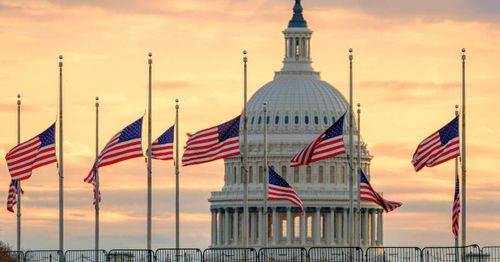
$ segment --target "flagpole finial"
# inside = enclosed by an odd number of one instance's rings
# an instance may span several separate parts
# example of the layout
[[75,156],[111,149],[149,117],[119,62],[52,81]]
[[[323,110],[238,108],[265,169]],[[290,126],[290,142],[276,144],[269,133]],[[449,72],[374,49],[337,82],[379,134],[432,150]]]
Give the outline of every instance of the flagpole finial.
[[150,64],[151,66],[152,62],[152,52],[149,52],[148,55],[149,59],[148,60],[148,64]]
[[95,106],[98,107],[99,107],[99,98],[97,95],[95,98],[96,101]]
[[357,111],[358,115],[361,111],[360,109],[361,105],[362,104],[358,103],[357,106],[358,107]]
[[244,56],[243,61],[245,64],[248,60],[247,55],[247,50],[243,50],[243,54]]
[[353,49],[351,48],[349,48],[349,60],[351,60],[352,62],[353,58]]
[[62,67],[63,65],[63,60],[62,62],[63,58],[63,55],[59,55],[59,61],[60,59],[59,63],[59,67]]
[[179,106],[178,102],[179,104],[179,99],[175,99],[176,106],[174,107],[177,109],[179,109]]
[[17,104],[20,105],[21,103],[21,95],[19,94],[17,94]]
[[464,48],[462,48],[461,52],[462,50],[462,60],[465,60],[466,58],[466,54],[465,56],[466,49]]

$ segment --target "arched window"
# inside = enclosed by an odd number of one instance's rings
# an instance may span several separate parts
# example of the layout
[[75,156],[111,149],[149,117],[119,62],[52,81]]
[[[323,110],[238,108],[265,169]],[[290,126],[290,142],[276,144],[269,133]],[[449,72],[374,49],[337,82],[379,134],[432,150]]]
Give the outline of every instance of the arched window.
[[315,125],[318,125],[319,124],[319,120],[318,116],[314,116],[314,121]]
[[260,125],[262,121],[262,117],[260,115],[258,118],[258,124]]
[[306,218],[306,235],[307,239],[312,239],[312,215],[307,215]]
[[294,233],[293,235],[294,239],[299,239],[300,237],[300,216],[295,216],[293,217],[294,223]]
[[318,183],[322,184],[323,182],[324,184],[324,170],[323,166],[319,166],[318,171]]
[[294,121],[296,125],[299,124],[299,116],[296,115],[295,117],[295,121]]
[[270,116],[267,116],[266,118],[266,122],[269,126],[270,120]]
[[281,175],[286,181],[287,179],[287,168],[286,166],[282,166]]
[[253,126],[255,118],[253,115],[251,119],[251,123]]
[[330,166],[330,184],[335,184],[336,182],[335,166],[331,165],[333,166]]
[[333,115],[332,119],[332,123],[335,123],[335,117]]
[[284,121],[284,122],[287,126],[289,123],[289,116],[287,116],[289,115],[285,116]]
[[275,116],[275,125],[278,125],[279,123],[279,116]]
[[249,178],[249,183],[253,183],[253,176],[254,178],[253,173],[253,167],[251,166],[250,165],[248,174]]
[[309,116],[305,116],[305,124],[308,125],[309,123]]
[[299,183],[299,177],[300,179],[299,174],[299,167],[294,167],[294,183]]
[[312,178],[311,167],[309,166],[307,166],[306,171],[306,183],[310,184],[311,182],[312,184]]
[[324,116],[323,121],[324,119],[324,123],[325,125],[328,124],[328,120],[327,116]]
[[263,183],[264,177],[264,171],[262,166],[259,166],[259,183]]
[[339,181],[340,179],[340,184],[345,184],[346,180],[345,182],[346,178],[345,180],[345,166],[341,166],[340,173],[340,177]]

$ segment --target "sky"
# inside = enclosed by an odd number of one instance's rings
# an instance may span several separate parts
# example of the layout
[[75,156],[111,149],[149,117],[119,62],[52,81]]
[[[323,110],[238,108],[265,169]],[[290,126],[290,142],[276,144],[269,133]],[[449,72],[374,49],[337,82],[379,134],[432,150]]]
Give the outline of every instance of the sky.
[[[58,108],[58,55],[64,55],[64,81],[65,249],[86,249],[94,246],[94,215],[91,186],[82,182],[91,167],[94,156],[94,98],[99,95],[101,145],[122,128],[144,114],[147,104],[148,64],[147,53],[153,52],[153,137],[158,136],[174,122],[174,99],[180,99],[180,133],[192,132],[221,123],[240,113],[243,81],[242,50],[249,50],[249,95],[273,78],[274,72],[280,69],[284,53],[282,32],[292,15],[293,0],[173,0],[167,1],[97,0],[0,0],[0,116],[3,126],[0,130],[0,155],[4,156],[17,142],[16,94],[22,95],[21,140],[27,140],[46,128],[56,120]],[[398,0],[303,0],[304,16],[313,32],[312,43],[313,67],[344,95],[348,96],[348,48],[354,48],[354,101],[362,104],[362,136],[374,158],[371,163],[372,185],[389,199],[403,202],[404,206],[384,216],[384,241],[386,246],[413,246],[452,245],[451,215],[454,187],[454,161],[415,174],[410,162],[413,152],[420,141],[453,118],[455,104],[461,104],[461,48],[467,48],[466,73],[467,97],[467,196],[468,242],[483,245],[497,245],[500,234],[500,179],[498,175],[500,150],[499,120],[500,109],[494,105],[500,100],[498,65],[500,58],[500,2],[493,0],[402,1]],[[146,167],[143,159],[139,158],[101,169],[102,206],[101,211],[101,247],[106,248],[146,248]],[[36,170],[31,179],[23,183],[23,247],[27,249],[56,249],[58,245],[58,179],[55,164]],[[206,248],[210,240],[209,195],[223,186],[223,160],[181,169],[181,246]],[[174,163],[155,161],[153,165],[153,248],[174,246]],[[0,240],[15,246],[16,216],[2,208],[0,212]],[[5,200],[10,179],[5,162],[0,162],[0,185],[4,185]],[[187,138],[180,136],[181,147]]]

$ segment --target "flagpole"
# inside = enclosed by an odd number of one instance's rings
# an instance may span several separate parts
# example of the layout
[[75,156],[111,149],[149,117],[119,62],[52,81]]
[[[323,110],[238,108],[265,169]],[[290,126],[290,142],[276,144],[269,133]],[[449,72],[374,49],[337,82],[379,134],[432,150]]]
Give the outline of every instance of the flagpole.
[[100,196],[100,189],[99,172],[98,168],[99,142],[99,97],[96,97],[95,100],[96,123],[95,142],[95,161],[94,165],[95,179],[95,191],[94,195],[95,199],[94,198],[95,204],[95,251],[96,261],[98,261],[99,239],[99,228]]
[[176,189],[176,204],[175,211],[176,235],[175,233],[176,239],[176,249],[178,250],[180,247],[180,243],[179,234],[180,230],[179,207],[180,207],[179,202],[179,151],[179,106],[178,102],[180,101],[177,99],[175,100],[176,104],[175,107],[176,111],[175,122],[175,146],[176,150],[175,155],[175,167]]
[[148,133],[147,156],[147,249],[151,250],[151,245],[152,223],[152,160],[151,141],[152,119],[152,53],[150,52],[148,53],[149,59],[148,58],[149,72],[148,95]]
[[360,108],[361,104],[359,103],[357,104],[358,108],[357,111],[358,115],[357,120],[358,133],[357,138],[357,169],[355,172],[357,178],[356,181],[357,194],[356,195],[357,208],[356,217],[356,221],[357,243],[356,241],[357,246],[360,246],[361,240],[361,217],[360,192],[360,188],[359,169],[360,171],[362,169],[361,164],[361,138],[360,140],[361,132],[361,123],[360,118],[361,110]]
[[63,194],[64,188],[64,171],[63,158],[64,160],[63,153],[63,84],[62,80],[63,72],[62,74],[63,62],[63,57],[61,54],[59,57],[59,161],[58,165],[59,177],[59,250],[64,253],[64,192]]
[[462,212],[462,246],[466,246],[466,103],[465,82],[465,61],[466,57],[465,52],[466,52],[465,48],[462,48]]
[[[21,181],[17,181],[17,234],[17,251],[21,251],[21,199],[22,195],[21,190]],[[20,131],[21,125],[20,123],[21,119],[21,96],[19,93],[17,96],[17,145],[21,144],[20,143],[21,129]]]
[[243,121],[243,141],[244,147],[242,175],[244,188],[244,197],[243,222],[242,231],[243,245],[246,249],[248,246],[248,186],[248,156],[249,152],[248,147],[248,128],[247,105],[247,63],[248,59],[246,55],[248,51],[244,50],[243,52],[244,58],[243,57],[244,67],[244,98]]
[[[455,176],[458,181],[459,173],[459,167],[458,158],[455,158]],[[455,237],[455,247],[458,247],[459,245],[458,235],[456,236]],[[458,105],[455,105],[455,116],[459,116]],[[458,258],[458,250],[456,250],[456,255]]]
[[267,102],[263,102],[263,112],[264,120],[263,118],[264,124],[263,123],[264,131],[264,184],[263,182],[264,190],[264,208],[263,212],[264,216],[264,222],[262,226],[264,227],[263,241],[264,247],[268,247],[268,203],[267,199],[268,193],[268,154],[267,149],[268,151],[267,130]]
[[353,57],[352,52],[352,48],[350,48],[349,51],[350,75],[349,92],[349,143],[350,151],[348,160],[349,162],[349,210],[348,225],[348,229],[347,234],[349,239],[348,240],[349,246],[353,246],[354,242],[353,239],[354,234],[353,233],[353,183],[354,174],[353,157],[354,152],[353,141],[353,105],[352,107],[353,99],[353,84],[352,63]]

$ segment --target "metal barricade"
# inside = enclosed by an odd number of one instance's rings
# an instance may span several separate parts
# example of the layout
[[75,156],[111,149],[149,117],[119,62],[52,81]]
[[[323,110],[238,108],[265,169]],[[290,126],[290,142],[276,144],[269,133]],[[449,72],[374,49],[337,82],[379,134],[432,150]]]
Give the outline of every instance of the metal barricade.
[[67,250],[64,255],[65,255],[66,262],[106,262],[107,254],[108,253],[104,250]]
[[0,251],[0,261],[9,262],[24,262],[24,253],[21,251]]
[[481,249],[482,262],[490,262],[500,261],[500,246],[486,246]]
[[25,262],[64,262],[65,260],[64,254],[61,251],[57,250],[31,250],[25,252]]
[[144,249],[113,249],[108,252],[107,257],[107,262],[154,262],[154,254],[152,250]]
[[322,261],[329,262],[342,262],[346,261],[361,262],[363,261],[363,250],[359,247],[311,247],[308,252],[309,261],[314,262],[324,262]]
[[156,250],[155,254],[156,262],[199,262],[203,261],[202,257],[203,255],[201,249],[189,248],[182,248],[178,249],[172,248],[161,248]]
[[252,248],[211,248],[203,250],[203,262],[224,262],[241,261],[258,262],[258,256],[256,250]]
[[476,245],[470,245],[472,246],[458,247],[427,247],[422,249],[422,261],[425,262],[482,262],[480,247]]
[[289,248],[263,248],[259,250],[259,261],[262,262],[307,262],[307,250],[302,247],[291,247]]
[[421,256],[422,252],[420,248],[416,247],[371,247],[366,250],[366,262],[421,262]]

